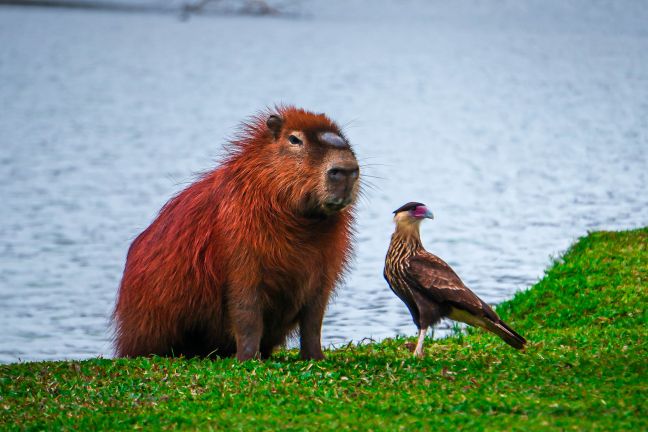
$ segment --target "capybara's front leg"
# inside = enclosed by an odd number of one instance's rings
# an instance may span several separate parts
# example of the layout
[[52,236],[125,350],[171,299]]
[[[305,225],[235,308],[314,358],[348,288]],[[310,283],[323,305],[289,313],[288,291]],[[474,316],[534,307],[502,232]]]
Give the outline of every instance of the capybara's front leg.
[[302,359],[307,360],[311,359],[316,360],[320,360],[324,359],[321,344],[321,329],[326,303],[320,299],[316,299],[319,300],[308,304],[302,308],[299,319],[300,327],[300,355]]
[[235,310],[232,311],[232,319],[236,342],[236,356],[239,361],[246,361],[260,356],[260,343],[263,331],[263,316],[259,306],[251,301],[247,301],[237,304]]

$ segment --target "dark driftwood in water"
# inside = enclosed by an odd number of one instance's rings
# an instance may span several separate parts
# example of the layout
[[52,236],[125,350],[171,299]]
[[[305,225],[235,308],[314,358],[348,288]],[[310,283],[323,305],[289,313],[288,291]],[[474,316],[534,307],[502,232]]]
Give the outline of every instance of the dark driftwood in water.
[[28,6],[61,8],[72,9],[83,9],[104,10],[133,12],[171,12],[173,9],[150,4],[131,4],[104,2],[89,2],[70,0],[0,0],[0,5]]
[[[179,12],[183,18],[187,18],[192,14],[201,14],[218,12],[204,8],[209,4],[217,4],[221,0],[200,0],[194,3],[187,2],[177,6],[172,6],[160,4],[131,4],[100,1],[64,0],[0,0],[0,5],[21,6],[44,7],[71,9],[102,10],[109,11],[133,12],[175,13]],[[246,0],[241,2],[240,8],[236,11],[228,11],[231,12],[255,15],[271,15],[278,14],[279,10],[272,7],[262,0]]]

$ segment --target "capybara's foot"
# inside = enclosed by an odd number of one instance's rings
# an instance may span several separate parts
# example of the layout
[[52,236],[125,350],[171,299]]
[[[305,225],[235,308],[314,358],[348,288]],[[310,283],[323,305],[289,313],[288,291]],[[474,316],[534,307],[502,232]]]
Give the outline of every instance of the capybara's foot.
[[326,358],[325,357],[321,349],[321,348],[318,350],[313,350],[309,352],[302,351],[300,352],[300,356],[302,360],[317,360],[315,361],[323,360]]

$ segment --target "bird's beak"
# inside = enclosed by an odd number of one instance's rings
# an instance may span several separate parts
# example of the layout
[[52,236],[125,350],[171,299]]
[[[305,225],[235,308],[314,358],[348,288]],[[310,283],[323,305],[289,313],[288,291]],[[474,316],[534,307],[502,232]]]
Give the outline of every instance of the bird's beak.
[[426,218],[430,219],[434,219],[434,217],[433,212],[426,208],[426,211],[423,217]]

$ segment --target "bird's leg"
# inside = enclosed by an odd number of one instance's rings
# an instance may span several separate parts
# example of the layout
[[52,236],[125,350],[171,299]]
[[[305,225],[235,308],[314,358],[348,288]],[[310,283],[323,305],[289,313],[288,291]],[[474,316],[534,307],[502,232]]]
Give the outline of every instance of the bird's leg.
[[414,354],[417,357],[422,358],[423,356],[423,349],[424,339],[427,332],[427,327],[425,328],[421,328],[419,331],[418,341],[415,349]]

